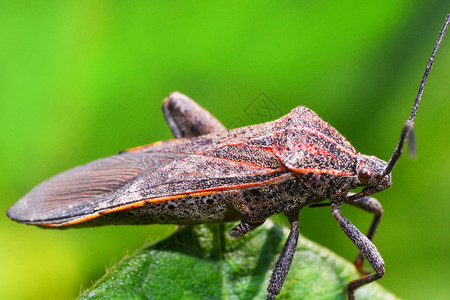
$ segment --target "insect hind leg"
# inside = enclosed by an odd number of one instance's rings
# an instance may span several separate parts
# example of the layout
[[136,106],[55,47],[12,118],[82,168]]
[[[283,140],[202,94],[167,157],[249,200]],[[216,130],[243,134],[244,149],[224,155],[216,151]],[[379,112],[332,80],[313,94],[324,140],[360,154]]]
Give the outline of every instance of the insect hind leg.
[[175,138],[189,138],[211,133],[218,133],[226,131],[226,129],[216,118],[194,101],[185,95],[178,92],[173,92],[163,101],[162,110],[165,118],[172,133]]

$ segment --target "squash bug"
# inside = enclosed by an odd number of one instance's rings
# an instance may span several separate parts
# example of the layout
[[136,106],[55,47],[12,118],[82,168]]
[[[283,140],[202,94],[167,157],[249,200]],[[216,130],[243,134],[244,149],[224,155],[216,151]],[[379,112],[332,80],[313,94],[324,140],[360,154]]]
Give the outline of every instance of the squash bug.
[[[283,212],[289,219],[291,231],[274,268],[268,288],[268,299],[273,299],[279,294],[288,272],[294,255],[299,235],[298,213],[306,206],[331,206],[332,214],[342,229],[359,250],[355,265],[362,277],[349,283],[347,289],[349,299],[354,299],[354,290],[382,277],[385,271],[383,259],[372,241],[383,212],[381,204],[370,196],[391,186],[391,173],[413,128],[414,120],[428,75],[450,19],[448,15],[427,65],[411,114],[403,128],[397,146],[388,162],[360,153],[335,129],[306,107],[297,107],[288,114],[272,122],[228,130],[208,112],[186,96],[176,92],[169,95],[163,103],[163,112],[175,139],[134,148],[79,166],[48,179],[34,188],[8,210],[7,214],[13,220],[21,223],[58,228],[94,226],[113,224],[194,224],[240,221],[229,233],[232,238],[239,237],[263,224],[269,216]],[[364,235],[342,215],[340,208],[344,202],[375,214],[368,233]],[[363,265],[365,258],[376,273],[365,273]],[[348,191],[361,186],[361,191],[355,194]]]

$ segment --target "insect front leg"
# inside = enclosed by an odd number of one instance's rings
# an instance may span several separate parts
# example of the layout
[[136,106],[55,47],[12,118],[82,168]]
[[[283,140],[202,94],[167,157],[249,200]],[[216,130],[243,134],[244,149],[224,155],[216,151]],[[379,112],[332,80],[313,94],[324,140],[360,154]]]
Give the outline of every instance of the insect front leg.
[[291,230],[284,246],[281,252],[274,268],[268,288],[267,287],[268,293],[267,300],[275,299],[280,292],[285,280],[291,266],[297,245],[299,236],[299,227],[298,214],[287,217],[289,218],[290,226]]
[[189,138],[211,133],[218,133],[226,131],[226,129],[216,118],[194,101],[185,95],[178,92],[173,92],[163,101],[162,110],[166,120],[175,138]]
[[350,300],[355,299],[354,290],[364,285],[372,282],[382,277],[385,272],[384,261],[373,243],[364,235],[349,221],[343,216],[340,210],[340,204],[332,203],[332,212],[333,216],[337,221],[344,232],[361,252],[375,271],[375,273],[368,275],[350,282],[347,287],[348,299]]
[[[381,203],[377,199],[370,197],[364,197],[354,200],[350,200],[347,198],[343,201],[346,203],[364,210],[374,214],[374,217],[368,232],[366,236],[370,240],[372,241],[377,228],[380,221],[383,213],[383,209]],[[361,275],[366,275],[370,273],[363,268],[364,256],[360,251],[354,262],[355,267]]]

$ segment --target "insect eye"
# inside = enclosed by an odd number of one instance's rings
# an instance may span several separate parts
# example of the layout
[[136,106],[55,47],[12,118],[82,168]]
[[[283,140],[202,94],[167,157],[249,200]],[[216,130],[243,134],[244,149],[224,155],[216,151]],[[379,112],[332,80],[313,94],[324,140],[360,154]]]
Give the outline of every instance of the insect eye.
[[371,175],[371,171],[370,169],[366,167],[362,167],[358,172],[358,177],[361,182],[366,182],[370,179]]

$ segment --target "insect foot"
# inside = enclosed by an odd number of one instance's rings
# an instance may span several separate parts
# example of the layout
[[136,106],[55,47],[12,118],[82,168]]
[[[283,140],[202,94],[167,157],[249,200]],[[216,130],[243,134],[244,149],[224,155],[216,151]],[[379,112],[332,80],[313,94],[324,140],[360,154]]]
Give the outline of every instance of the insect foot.
[[265,222],[257,223],[250,223],[243,220],[241,220],[241,222],[233,228],[231,229],[229,234],[231,238],[237,238],[242,236],[248,232],[262,225]]

